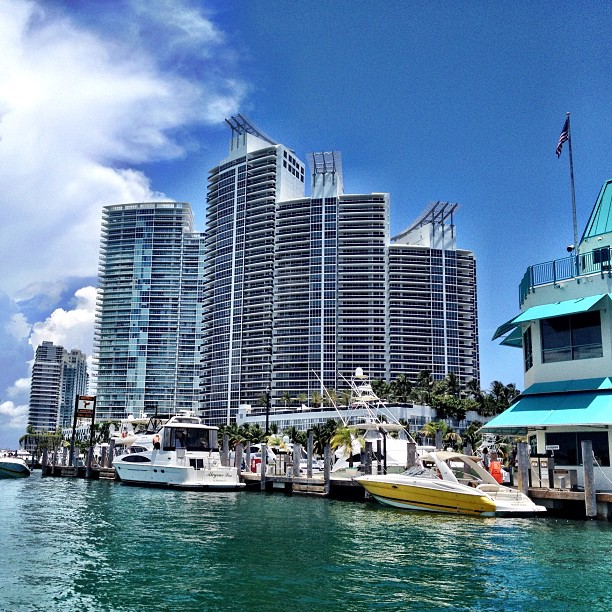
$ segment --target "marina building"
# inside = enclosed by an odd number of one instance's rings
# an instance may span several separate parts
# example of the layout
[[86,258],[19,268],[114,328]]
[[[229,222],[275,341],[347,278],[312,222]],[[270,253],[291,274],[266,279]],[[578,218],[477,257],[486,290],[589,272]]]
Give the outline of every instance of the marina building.
[[498,435],[527,436],[531,446],[532,457],[545,457],[549,468],[546,474],[547,484],[551,484],[549,470],[554,476],[560,469],[567,485],[583,486],[583,466],[587,459],[582,456],[583,441],[590,441],[592,448],[596,488],[601,491],[612,491],[612,472],[610,460],[610,450],[612,443],[612,264],[610,253],[612,246],[612,180],[608,180],[601,189],[579,244],[568,248],[568,257],[529,266],[519,286],[520,313],[499,327],[493,339],[502,338],[501,344],[521,349],[524,368],[525,389],[506,411],[489,422],[482,431]]
[[202,331],[203,236],[193,230],[193,214],[189,204],[178,202],[149,202],[106,206],[103,210],[98,293],[94,346],[94,364],[97,376],[97,418],[104,420],[120,419],[132,415],[172,414],[183,409],[193,410],[198,405]]
[[68,351],[63,346],[55,345],[49,341],[43,341],[41,345],[37,347],[32,371],[28,423],[36,433],[55,432],[57,428],[71,425],[75,403],[76,396],[87,393],[88,379],[86,357],[82,352],[76,349]]
[[473,253],[456,249],[453,216],[456,205],[437,203],[400,236],[390,240],[390,198],[388,193],[344,194],[341,155],[334,151],[309,154],[310,178],[306,176],[304,164],[289,148],[270,139],[240,115],[227,121],[231,130],[230,155],[209,172],[206,226],[202,412],[210,423],[224,423],[235,419],[239,406],[250,407],[252,412],[278,410],[290,403],[322,403],[327,389],[342,391],[356,368],[362,368],[372,378],[391,380],[403,372],[414,380],[420,371],[429,369],[437,380],[453,371],[464,382],[479,378],[475,261]]

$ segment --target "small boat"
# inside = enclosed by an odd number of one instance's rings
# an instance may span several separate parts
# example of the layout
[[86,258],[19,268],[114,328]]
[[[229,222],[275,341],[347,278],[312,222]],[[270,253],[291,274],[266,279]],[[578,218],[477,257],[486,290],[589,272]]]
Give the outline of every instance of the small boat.
[[117,456],[113,462],[113,466],[122,482],[126,484],[192,489],[207,489],[228,490],[239,489],[245,486],[239,479],[237,468],[222,465],[217,440],[218,428],[203,424],[199,418],[190,413],[185,413],[171,417],[153,437],[152,448],[141,447],[140,452],[130,452]]
[[0,458],[0,479],[17,478],[30,476],[31,471],[26,462],[21,458],[14,456],[4,456]]
[[500,485],[479,462],[479,458],[449,451],[435,451],[421,457],[421,464],[409,469],[402,474],[368,475],[355,478],[379,503],[404,509],[478,516],[533,516],[546,511],[545,507],[536,505],[525,495],[516,489]]

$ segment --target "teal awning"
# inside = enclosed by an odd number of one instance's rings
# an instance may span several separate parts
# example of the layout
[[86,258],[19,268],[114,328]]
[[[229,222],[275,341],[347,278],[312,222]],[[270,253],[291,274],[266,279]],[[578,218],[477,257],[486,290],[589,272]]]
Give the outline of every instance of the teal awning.
[[521,329],[517,327],[501,341],[500,345],[511,346],[521,348],[522,346],[522,333]]
[[602,300],[606,299],[607,302],[610,298],[610,294],[606,293],[570,300],[547,304],[540,305],[529,308],[517,316],[500,326],[496,331],[493,337],[494,340],[504,335],[508,332],[516,328],[519,324],[531,321],[585,312],[591,310],[596,310]]
[[[612,426],[612,382],[607,379],[591,379],[587,381],[567,381],[563,383],[542,383],[534,385],[520,395],[518,400],[507,410],[484,425],[480,431],[487,433],[494,433],[502,435],[524,435],[528,429],[555,427],[581,426],[604,427]],[[563,390],[563,384],[567,384],[569,389],[582,387],[586,389],[596,384],[598,387],[587,390]],[[548,392],[538,393],[539,389],[543,391],[547,385],[549,387]]]
[[609,377],[596,377],[598,378],[567,380],[535,383],[523,391],[520,395],[536,395],[573,392],[582,391],[597,391],[612,390],[612,379]]

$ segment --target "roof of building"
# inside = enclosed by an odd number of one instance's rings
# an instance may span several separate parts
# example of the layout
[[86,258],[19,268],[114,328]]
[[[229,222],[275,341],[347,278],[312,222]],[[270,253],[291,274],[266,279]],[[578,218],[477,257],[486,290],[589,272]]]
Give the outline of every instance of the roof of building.
[[583,235],[582,240],[592,237],[612,232],[612,179],[605,182],[602,187],[588,221]]
[[589,426],[606,427],[612,425],[612,380],[608,377],[590,379],[537,383],[525,390],[507,410],[490,421],[481,428],[480,432],[507,435],[524,435],[528,429],[540,429],[548,427]]

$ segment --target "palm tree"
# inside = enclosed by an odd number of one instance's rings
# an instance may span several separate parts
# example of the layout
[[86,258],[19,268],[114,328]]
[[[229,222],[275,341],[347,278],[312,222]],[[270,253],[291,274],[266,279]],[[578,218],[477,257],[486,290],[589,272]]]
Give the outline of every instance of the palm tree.
[[350,406],[351,400],[352,395],[350,390],[346,389],[340,394],[339,400],[339,404],[347,407],[348,408]]
[[458,376],[454,373],[450,371],[445,377],[443,382],[447,392],[454,397],[459,398],[460,394],[461,388]]
[[331,446],[333,450],[344,449],[344,453],[350,458],[354,453],[355,449],[355,443],[357,443],[360,450],[364,448],[365,444],[364,438],[356,435],[349,427],[339,427],[331,439]]
[[329,389],[327,390],[326,390],[324,402],[327,406],[333,406],[335,407],[338,403],[338,395],[335,389]]
[[473,421],[469,426],[463,433],[463,437],[466,444],[470,444],[473,449],[477,449],[482,439],[482,435],[478,432],[482,426],[482,422],[478,421]]
[[305,405],[308,400],[308,398],[307,394],[303,393],[299,393],[296,398],[297,401],[300,407],[304,405]]
[[427,370],[423,370],[419,374],[417,378],[416,384],[412,391],[412,395],[417,402],[424,405],[430,405],[431,397],[434,386],[434,381],[431,372]]
[[453,449],[457,451],[461,450],[463,442],[462,438],[456,431],[449,430],[443,437],[443,441],[451,445]]
[[288,392],[290,391],[286,391],[282,394],[281,399],[284,403],[285,410],[287,407],[288,403],[292,401],[292,398],[290,393]]
[[291,442],[305,446],[307,440],[307,436],[306,432],[298,430],[294,425],[284,430],[284,434],[288,436]]
[[379,398],[383,400],[388,400],[392,394],[392,385],[381,379],[375,379],[371,381],[372,390]]
[[465,390],[468,396],[473,398],[474,400],[478,401],[481,399],[483,394],[478,381],[475,379],[471,379],[465,383]]
[[437,431],[441,430],[444,438],[449,429],[445,421],[441,420],[436,421],[430,421],[426,423],[419,432],[420,435],[426,438],[435,439]]
[[400,374],[391,385],[391,393],[394,399],[400,403],[409,403],[413,387],[411,383],[408,380],[405,374]]
[[312,403],[315,408],[319,408],[322,404],[323,403],[323,399],[322,394],[318,391],[314,391],[312,394],[311,399]]
[[505,385],[500,381],[492,381],[490,388],[490,395],[494,404],[494,414],[499,414],[508,408],[512,400],[520,394],[514,383],[512,383]]
[[319,424],[315,425],[311,428],[313,433],[313,445],[314,453],[321,455],[324,453],[324,449],[327,444],[330,444],[331,440],[335,434],[339,424],[333,419],[329,419],[323,424]]

